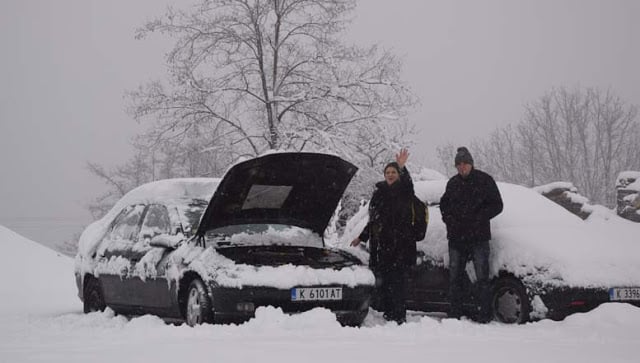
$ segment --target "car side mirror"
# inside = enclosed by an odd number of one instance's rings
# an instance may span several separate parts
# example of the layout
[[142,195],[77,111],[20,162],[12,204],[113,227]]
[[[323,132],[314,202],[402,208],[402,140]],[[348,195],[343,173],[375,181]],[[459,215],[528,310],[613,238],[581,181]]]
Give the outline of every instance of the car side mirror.
[[162,234],[153,237],[151,240],[149,245],[152,247],[157,247],[170,249],[174,249],[184,240],[184,236],[182,234],[174,235]]

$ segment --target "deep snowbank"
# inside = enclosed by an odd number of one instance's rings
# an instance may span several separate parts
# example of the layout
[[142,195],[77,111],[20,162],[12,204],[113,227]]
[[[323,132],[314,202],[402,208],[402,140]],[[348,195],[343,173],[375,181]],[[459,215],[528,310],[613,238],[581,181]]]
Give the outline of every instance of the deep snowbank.
[[26,238],[0,225],[0,244],[2,248],[2,263],[0,263],[0,315],[33,314],[40,314],[43,310],[43,304],[48,312],[68,312],[72,309],[81,309],[80,301],[77,297],[73,271],[74,265],[73,259],[58,253]]
[[222,362],[348,362],[438,361],[447,362],[603,362],[635,362],[640,310],[625,304],[606,304],[588,314],[577,314],[562,322],[545,321],[521,326],[510,326],[497,324],[479,325],[469,321],[441,320],[430,317],[410,316],[408,324],[402,326],[386,323],[376,314],[369,315],[366,328],[342,328],[328,310],[319,309],[293,316],[286,315],[274,308],[260,308],[255,319],[241,326],[201,326],[195,328],[167,325],[157,318],[145,316],[128,320],[108,312],[85,315],[69,314],[27,322],[29,333],[19,337],[2,337],[0,344],[0,362],[4,358],[9,362],[35,361],[54,362],[179,362],[211,360]]

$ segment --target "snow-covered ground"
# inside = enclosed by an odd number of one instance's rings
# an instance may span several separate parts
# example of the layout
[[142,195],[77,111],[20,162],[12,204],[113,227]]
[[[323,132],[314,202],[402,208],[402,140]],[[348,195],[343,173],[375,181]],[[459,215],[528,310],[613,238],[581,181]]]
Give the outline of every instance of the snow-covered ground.
[[362,328],[345,328],[340,326],[329,311],[319,309],[295,316],[288,316],[273,308],[259,308],[256,318],[241,326],[202,326],[194,328],[170,325],[151,315],[129,319],[109,312],[83,315],[73,279],[73,261],[0,226],[0,242],[3,258],[0,269],[0,362],[185,362],[196,361],[237,362],[550,362],[638,362],[638,343],[640,339],[640,309],[626,304],[607,304],[589,313],[573,315],[561,322],[544,321],[518,326],[509,326],[496,323],[485,325],[433,316],[411,314],[406,325],[387,323],[375,312],[371,312]]

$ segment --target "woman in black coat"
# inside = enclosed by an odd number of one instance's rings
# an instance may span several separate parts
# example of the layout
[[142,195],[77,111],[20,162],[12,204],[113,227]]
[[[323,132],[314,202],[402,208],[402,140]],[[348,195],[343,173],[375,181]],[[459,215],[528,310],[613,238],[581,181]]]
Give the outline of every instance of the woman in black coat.
[[350,245],[356,246],[362,241],[370,241],[370,267],[376,275],[385,319],[395,321],[400,324],[406,321],[406,307],[405,303],[407,283],[407,274],[410,267],[415,264],[416,256],[416,245],[412,227],[412,212],[411,208],[414,194],[413,184],[409,173],[405,166],[409,154],[406,149],[402,149],[396,156],[396,162],[388,163],[384,170],[385,181],[377,183],[369,205],[369,222],[358,238],[354,239]]

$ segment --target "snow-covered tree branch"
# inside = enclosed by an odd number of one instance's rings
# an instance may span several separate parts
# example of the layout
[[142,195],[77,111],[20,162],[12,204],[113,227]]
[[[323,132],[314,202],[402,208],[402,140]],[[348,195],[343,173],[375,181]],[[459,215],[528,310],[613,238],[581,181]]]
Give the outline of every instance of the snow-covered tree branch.
[[[380,176],[380,168],[400,145],[407,146],[410,127],[406,125],[406,113],[417,101],[401,79],[401,62],[392,54],[374,45],[366,48],[343,44],[342,40],[351,12],[355,7],[355,0],[201,0],[198,5],[184,10],[168,9],[165,15],[144,25],[135,36],[143,39],[151,33],[160,33],[176,41],[167,56],[168,78],[163,80],[150,82],[128,93],[129,113],[138,121],[148,125],[147,131],[135,140],[140,149],[152,150],[157,159],[169,160],[174,149],[187,142],[201,154],[221,161],[221,157],[211,155],[211,150],[224,150],[226,163],[244,156],[256,156],[268,150],[325,151],[337,153],[363,168],[357,178]],[[200,175],[217,175],[219,170],[200,169]],[[164,174],[177,176],[185,174],[183,170]]]

